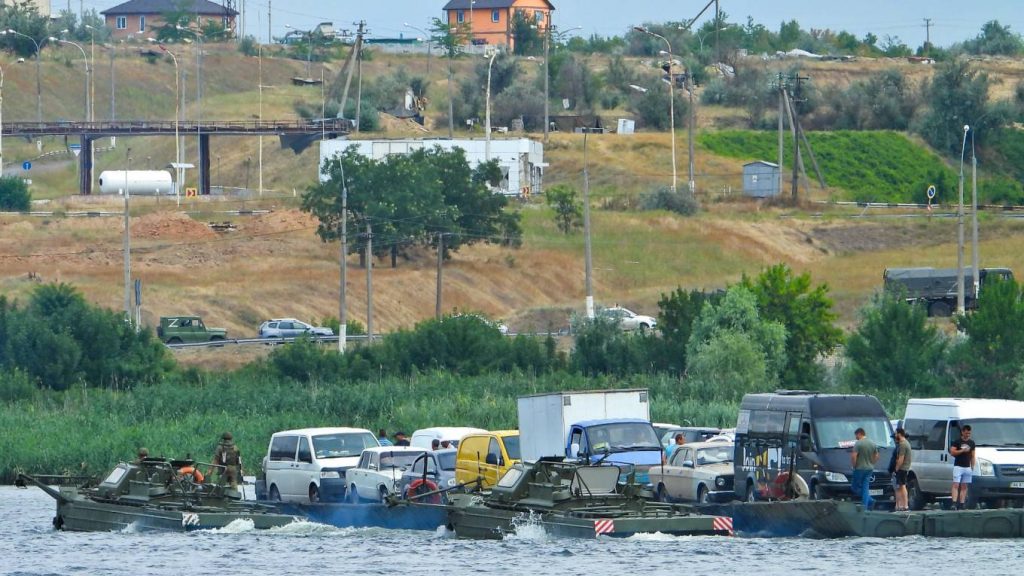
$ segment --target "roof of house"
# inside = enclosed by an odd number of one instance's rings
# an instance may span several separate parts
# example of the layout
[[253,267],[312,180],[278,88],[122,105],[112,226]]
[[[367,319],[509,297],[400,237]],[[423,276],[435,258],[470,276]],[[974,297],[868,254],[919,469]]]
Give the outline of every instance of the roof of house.
[[[508,8],[513,6],[517,0],[472,0],[473,9],[480,9],[480,10],[500,8]],[[470,9],[471,0],[451,0],[444,6],[443,10],[463,10]],[[544,0],[551,11],[555,9],[552,3],[548,0]]]
[[204,15],[218,15],[237,16],[239,12],[209,0],[130,0],[101,12],[102,15],[159,14],[177,11],[184,5],[186,12]]

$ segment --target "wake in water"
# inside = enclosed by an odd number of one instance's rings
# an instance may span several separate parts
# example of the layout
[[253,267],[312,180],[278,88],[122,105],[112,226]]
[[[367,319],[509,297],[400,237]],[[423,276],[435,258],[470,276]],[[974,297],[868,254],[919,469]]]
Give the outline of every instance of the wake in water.
[[512,533],[503,535],[505,540],[533,541],[545,541],[550,539],[540,520],[540,515],[532,511],[516,516],[512,521]]

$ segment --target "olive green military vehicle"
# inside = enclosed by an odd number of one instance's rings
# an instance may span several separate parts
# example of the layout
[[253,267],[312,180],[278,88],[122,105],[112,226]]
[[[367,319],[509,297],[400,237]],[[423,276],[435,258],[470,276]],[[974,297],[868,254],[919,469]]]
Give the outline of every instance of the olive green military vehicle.
[[201,318],[197,316],[171,316],[160,318],[160,323],[157,329],[157,335],[160,340],[168,344],[196,343],[222,341],[226,339],[226,329],[220,328],[212,328],[205,326]]

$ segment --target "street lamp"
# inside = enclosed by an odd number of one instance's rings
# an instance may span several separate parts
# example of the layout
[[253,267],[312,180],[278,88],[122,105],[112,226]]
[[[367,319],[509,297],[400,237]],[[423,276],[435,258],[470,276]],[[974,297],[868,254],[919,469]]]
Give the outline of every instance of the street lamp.
[[406,22],[404,25],[406,27],[416,31],[422,33],[426,39],[428,51],[428,61],[426,74],[429,78],[431,66],[432,35],[428,32],[418,27],[412,25]]
[[587,320],[593,320],[595,316],[592,280],[592,260],[591,237],[590,211],[589,194],[589,175],[587,149],[587,136],[590,131],[588,127],[583,127],[584,143],[584,167],[583,174],[584,178],[583,197],[585,247],[585,290],[586,294],[585,303],[585,309]]
[[306,78],[309,79],[311,74],[311,65],[312,43],[313,37],[312,30],[304,31],[298,29],[286,23],[285,28],[293,30],[297,33],[303,34],[307,36],[308,40],[307,64],[306,69]]
[[674,116],[674,98],[675,90],[674,84],[672,48],[668,39],[643,27],[633,27],[637,31],[643,33],[664,41],[668,49],[667,54],[669,59],[668,70],[669,79],[670,113],[671,150],[672,156],[672,171],[673,175],[671,188],[673,192],[676,190],[677,176]]
[[181,164],[181,156],[179,132],[180,116],[180,105],[179,101],[180,90],[178,62],[175,54],[167,49],[163,44],[158,42],[153,38],[147,38],[151,42],[157,43],[161,50],[170,56],[174,65],[175,75],[175,118],[174,122],[175,130],[175,145],[176,149],[175,162],[176,186],[175,185],[177,203],[180,207],[180,196],[183,174]]
[[4,73],[2,67],[0,67],[0,177],[3,177],[3,149],[2,144],[3,140],[3,123],[2,110],[3,98],[2,93],[4,77]]
[[202,62],[203,42],[204,34],[200,31],[178,25],[174,27],[179,31],[191,34],[197,39],[196,66],[196,119],[197,149],[198,159],[197,166],[200,166],[199,175],[199,190],[201,194],[208,188],[204,180],[204,173],[202,159],[202,141],[201,128],[202,96]]
[[959,181],[958,228],[957,274],[957,313],[963,315],[965,312],[964,267],[963,263],[964,257],[964,173],[963,168],[967,137],[970,130],[970,125],[963,125],[963,137],[962,150],[960,162]]
[[35,45],[36,77],[37,109],[37,123],[42,123],[41,102],[41,90],[40,67],[40,54],[41,42],[37,41],[31,36],[18,32],[13,29],[8,29],[0,32],[0,34],[11,34],[29,39]]
[[491,85],[491,75],[493,62],[497,54],[497,50],[492,50],[489,58],[488,69],[486,97],[485,128],[486,139],[485,148],[485,161],[490,162],[491,136],[491,109],[490,105]]
[[79,44],[73,41],[56,38],[51,36],[47,39],[54,42],[71,45],[79,49],[82,54],[85,65],[85,109],[85,116],[84,120],[91,121],[90,114],[91,105],[90,100],[90,88],[92,69],[89,59],[83,47]]

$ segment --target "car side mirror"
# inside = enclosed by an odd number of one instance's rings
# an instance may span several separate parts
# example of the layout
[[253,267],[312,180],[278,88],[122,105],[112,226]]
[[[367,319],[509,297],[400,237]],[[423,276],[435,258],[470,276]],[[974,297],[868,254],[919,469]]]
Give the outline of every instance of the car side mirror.
[[369,464],[368,467],[368,469],[373,470],[377,470],[378,468],[379,467],[375,464]]
[[585,456],[580,452],[580,447],[579,443],[574,443],[570,445],[570,454],[577,457],[581,457]]

